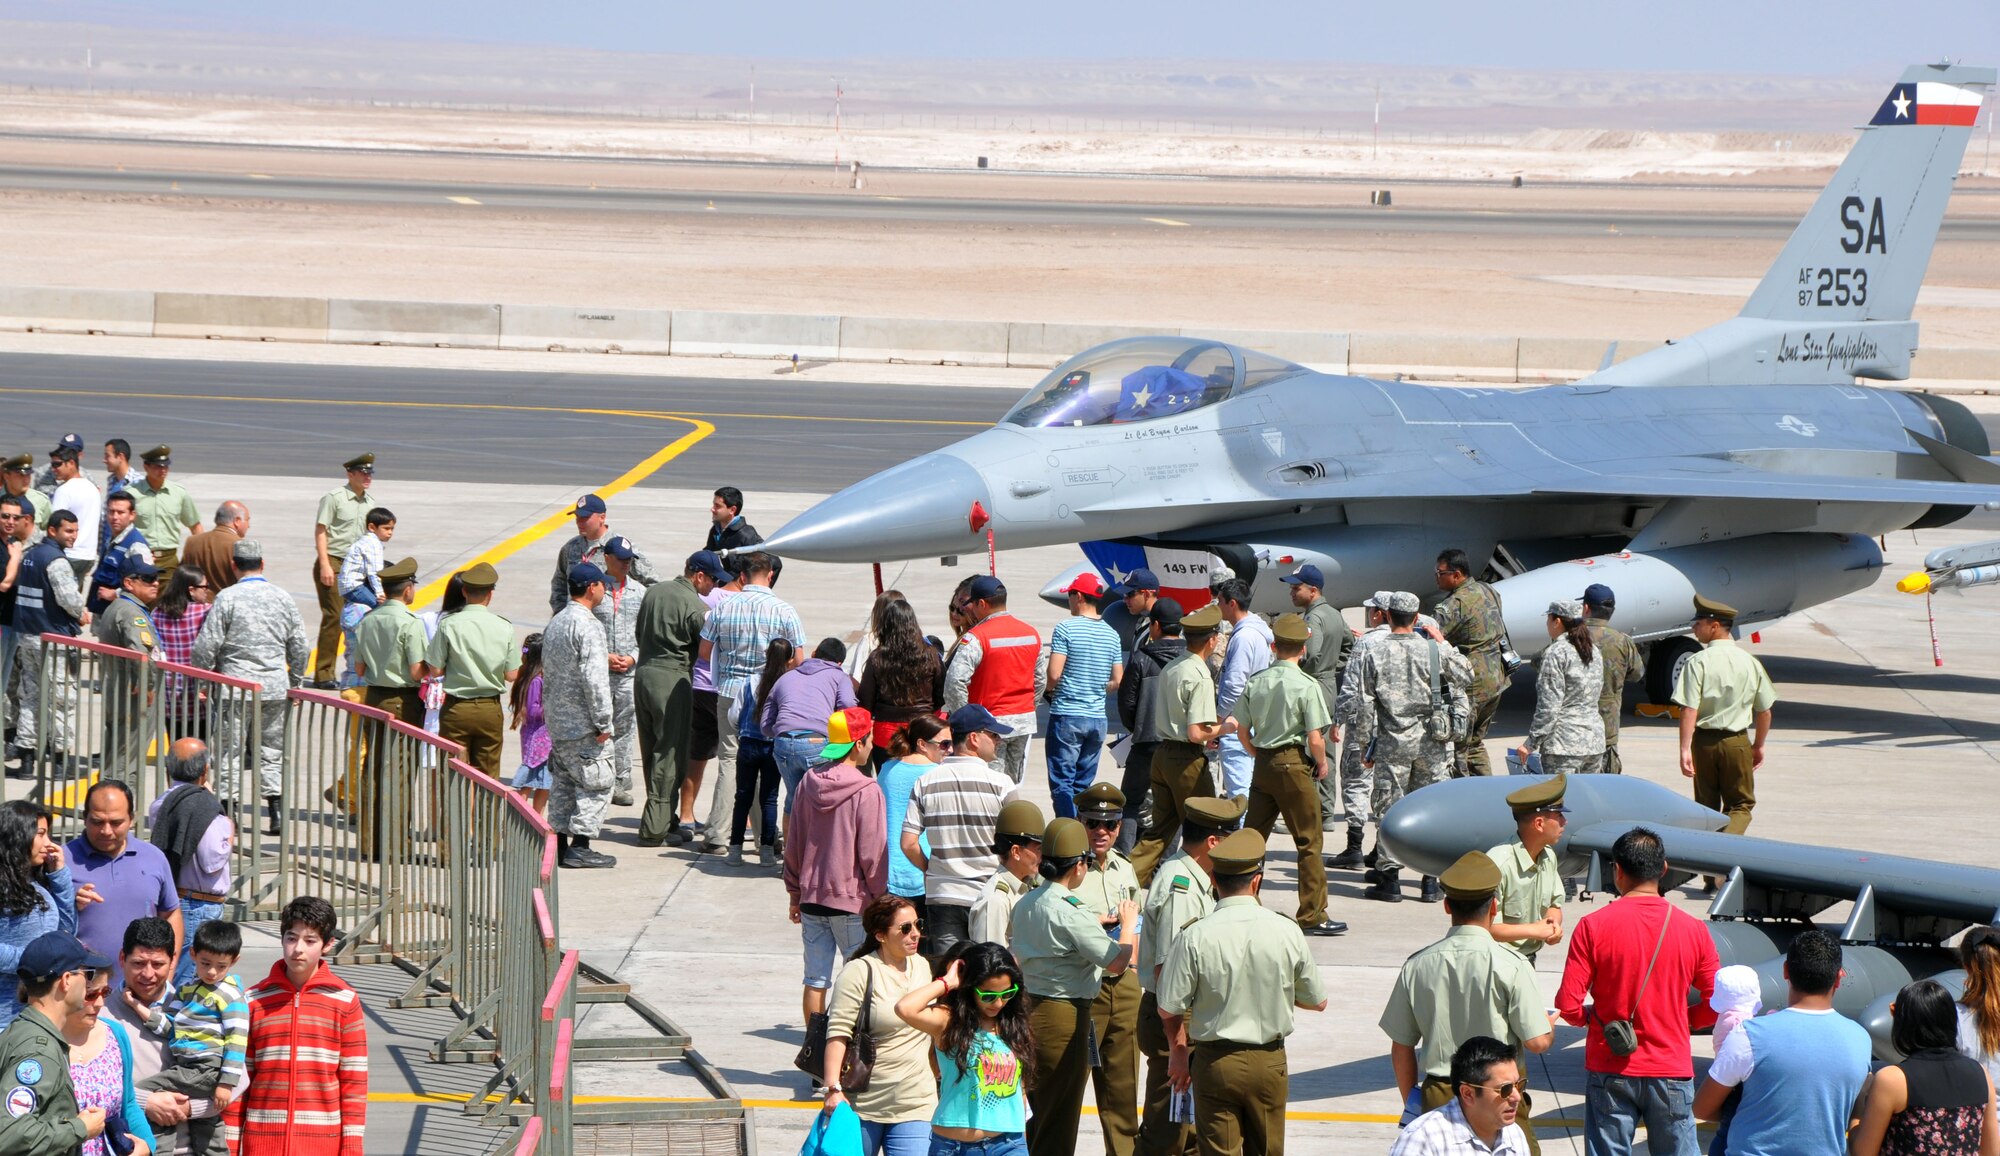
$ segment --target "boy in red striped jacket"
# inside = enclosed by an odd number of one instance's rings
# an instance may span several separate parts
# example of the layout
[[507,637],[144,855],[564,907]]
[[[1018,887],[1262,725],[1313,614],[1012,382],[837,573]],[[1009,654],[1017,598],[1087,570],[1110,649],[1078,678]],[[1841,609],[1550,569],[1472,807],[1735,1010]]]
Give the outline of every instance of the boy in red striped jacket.
[[335,914],[330,904],[318,897],[299,897],[282,911],[283,956],[267,977],[246,992],[250,1015],[246,1089],[229,1104],[224,1120],[232,1151],[239,1156],[358,1156],[362,1155],[367,1095],[367,1047],[361,998],[323,963],[322,956],[335,934]]

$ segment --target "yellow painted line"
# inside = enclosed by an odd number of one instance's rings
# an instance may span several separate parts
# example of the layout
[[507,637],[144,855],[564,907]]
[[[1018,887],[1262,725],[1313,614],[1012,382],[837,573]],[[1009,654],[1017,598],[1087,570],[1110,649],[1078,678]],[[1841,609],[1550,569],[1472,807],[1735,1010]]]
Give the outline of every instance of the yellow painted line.
[[660,415],[687,418],[698,418],[787,421],[841,422],[876,424],[973,427],[990,428],[995,422],[966,420],[852,417],[827,415],[802,415],[759,413],[715,413],[672,411],[661,411]]
[[480,205],[480,201],[469,196],[459,195],[449,195],[445,198],[454,203],[465,205]]
[[1188,222],[1169,218],[1157,217],[1148,217],[1143,219],[1148,222],[1170,227],[1189,227]]

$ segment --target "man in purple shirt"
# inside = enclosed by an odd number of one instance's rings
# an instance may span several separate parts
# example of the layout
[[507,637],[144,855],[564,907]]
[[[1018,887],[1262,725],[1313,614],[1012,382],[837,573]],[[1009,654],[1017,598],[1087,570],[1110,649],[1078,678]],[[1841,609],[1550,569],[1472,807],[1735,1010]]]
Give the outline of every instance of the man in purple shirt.
[[810,764],[817,759],[817,748],[809,752],[800,739],[814,739],[824,747],[829,717],[840,710],[858,705],[854,682],[841,666],[846,656],[846,645],[835,637],[821,640],[812,656],[778,677],[760,711],[760,724],[765,737],[777,743],[777,760],[786,791],[784,814],[789,820],[793,798]]
[[125,782],[104,778],[91,787],[85,798],[85,834],[67,844],[67,857],[77,885],[94,884],[98,900],[78,908],[77,937],[90,948],[114,960],[122,947],[126,928],[135,918],[162,917],[174,928],[178,943],[186,939],[180,900],[166,857],[152,844],[130,838],[135,817],[133,794]]
[[154,801],[148,815],[151,842],[171,873],[185,925],[174,982],[176,987],[195,977],[191,948],[194,934],[203,923],[218,918],[232,884],[230,858],[235,836],[234,826],[218,798],[209,790],[210,751],[202,739],[187,737],[176,741],[170,749],[164,766],[174,786]]

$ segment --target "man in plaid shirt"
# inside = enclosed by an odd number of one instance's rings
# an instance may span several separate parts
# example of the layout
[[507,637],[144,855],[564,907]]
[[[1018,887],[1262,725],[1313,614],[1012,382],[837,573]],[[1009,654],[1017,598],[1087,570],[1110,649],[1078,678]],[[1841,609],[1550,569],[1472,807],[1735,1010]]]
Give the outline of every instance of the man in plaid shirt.
[[772,556],[761,551],[740,557],[744,582],[743,589],[710,611],[702,628],[699,658],[711,663],[716,695],[719,738],[713,794],[706,826],[705,853],[723,853],[727,848],[721,833],[727,830],[736,793],[737,707],[761,672],[769,643],[784,636],[803,652],[806,638],[797,612],[772,592],[776,566]]

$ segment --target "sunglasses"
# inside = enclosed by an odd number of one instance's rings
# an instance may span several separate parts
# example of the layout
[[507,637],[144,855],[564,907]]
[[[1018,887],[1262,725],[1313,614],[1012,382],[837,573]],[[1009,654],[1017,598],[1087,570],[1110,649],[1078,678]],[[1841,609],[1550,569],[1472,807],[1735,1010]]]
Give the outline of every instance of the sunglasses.
[[1083,821],[1085,828],[1095,830],[1117,830],[1121,825],[1121,819],[1087,819]]
[[1492,1093],[1497,1099],[1513,1099],[1525,1094],[1525,1080],[1500,1084],[1496,1086],[1472,1085],[1476,1089]]
[[897,925],[892,929],[894,934],[906,935],[913,931],[921,930],[922,926],[922,922],[912,920]]
[[999,991],[990,991],[983,989],[975,989],[974,994],[981,1003],[992,1003],[1010,999],[1019,993],[1020,989],[1018,984]]
[[108,983],[102,986],[85,990],[84,998],[87,1002],[98,1002],[107,998],[110,987]]

